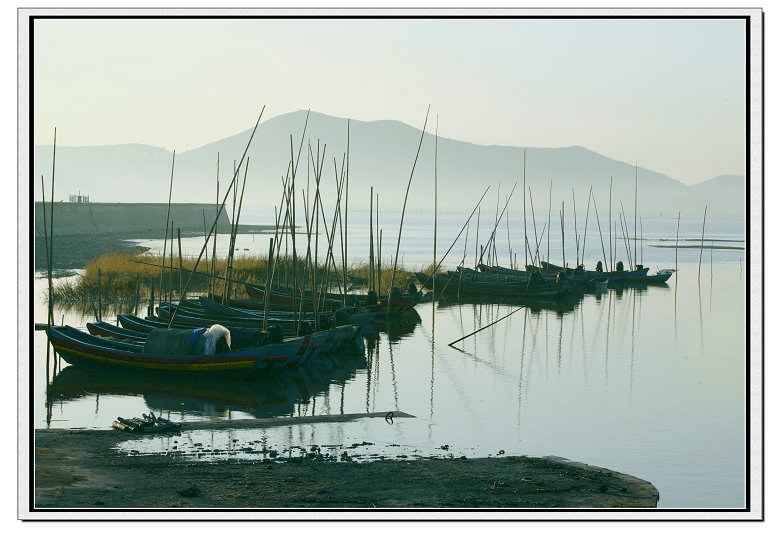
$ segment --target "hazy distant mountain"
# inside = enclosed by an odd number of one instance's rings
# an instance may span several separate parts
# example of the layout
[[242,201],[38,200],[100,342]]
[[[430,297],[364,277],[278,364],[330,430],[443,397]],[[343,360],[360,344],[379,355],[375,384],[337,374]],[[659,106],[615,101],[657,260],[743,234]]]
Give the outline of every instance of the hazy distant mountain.
[[[551,180],[554,214],[564,204],[570,214],[574,187],[578,211],[585,211],[591,186],[602,216],[608,209],[610,176],[613,181],[613,211],[619,210],[621,200],[628,218],[634,212],[635,166],[606,157],[582,147],[555,148],[484,146],[451,139],[438,138],[439,209],[469,211],[487,186],[491,186],[486,202],[494,211],[499,188],[502,202],[517,181],[518,185],[509,208],[515,214],[522,210],[523,159],[526,154],[525,177],[533,198],[537,215],[547,213]],[[164,149],[137,144],[89,147],[57,147],[56,199],[67,199],[69,194],[86,193],[92,201],[167,202],[172,153]],[[349,121],[349,207],[368,208],[370,185],[379,193],[381,210],[400,210],[419,140],[421,130],[397,121]],[[744,218],[745,181],[743,176],[723,175],[691,187],[663,174],[639,167],[636,171],[638,178],[638,214],[647,217],[673,217],[681,210],[684,217],[700,217],[708,204],[708,217]],[[297,156],[307,112],[299,110],[261,122],[249,151],[249,165],[244,207],[272,207],[280,204],[282,178],[286,175],[291,152]],[[173,202],[213,202],[216,196],[217,156],[219,152],[221,197],[246,146],[252,129],[175,156]],[[347,148],[347,120],[311,112],[296,179],[297,201],[306,187],[308,143],[313,154],[326,154],[322,182],[325,202],[333,206],[336,170],[340,171]],[[417,164],[408,202],[410,210],[433,210],[434,134],[426,134]],[[51,146],[35,146],[33,197],[40,200],[40,176],[51,177]],[[314,176],[309,174],[313,196]]]

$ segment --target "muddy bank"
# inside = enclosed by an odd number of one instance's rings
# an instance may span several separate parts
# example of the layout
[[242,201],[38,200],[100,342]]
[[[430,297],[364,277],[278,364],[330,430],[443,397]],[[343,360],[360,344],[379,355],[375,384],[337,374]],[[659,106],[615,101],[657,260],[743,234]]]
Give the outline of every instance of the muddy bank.
[[518,457],[477,458],[438,458],[411,460],[384,460],[367,463],[325,461],[303,458],[281,462],[226,461],[206,463],[164,454],[129,456],[114,449],[117,443],[128,439],[128,434],[114,431],[36,430],[35,435],[35,508],[55,508],[162,508],[166,509],[199,508],[284,508],[295,509],[318,508],[406,508],[462,509],[467,508],[523,509],[544,508],[655,508],[659,493],[652,484],[634,477],[597,467],[554,459]]

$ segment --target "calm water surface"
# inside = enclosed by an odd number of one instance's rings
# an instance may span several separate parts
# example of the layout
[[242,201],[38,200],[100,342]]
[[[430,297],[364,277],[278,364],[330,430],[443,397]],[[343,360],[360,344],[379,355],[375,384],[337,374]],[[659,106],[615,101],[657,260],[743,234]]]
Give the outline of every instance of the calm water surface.
[[[679,252],[679,271],[666,285],[588,295],[569,311],[518,309],[505,305],[436,305],[435,324],[430,303],[417,306],[422,322],[411,332],[367,342],[365,355],[342,360],[321,371],[297,370],[259,382],[139,380],[93,374],[65,365],[55,374],[47,396],[45,335],[35,333],[34,424],[37,428],[108,428],[116,416],[131,417],[154,411],[179,422],[217,417],[227,419],[397,411],[415,415],[413,419],[366,419],[345,423],[327,423],[233,431],[192,431],[173,437],[126,441],[121,447],[130,453],[163,452],[206,460],[225,458],[263,459],[271,449],[283,456],[294,456],[314,446],[338,456],[345,451],[364,462],[378,457],[552,455],[628,473],[652,482],[660,491],[659,508],[739,508],[745,505],[746,370],[745,287],[747,276],[741,251],[706,252],[699,278],[699,250]],[[644,247],[645,265],[674,267],[674,250]],[[72,311],[57,310],[55,318],[79,327],[92,320]],[[510,313],[509,317],[450,347],[452,342]],[[422,246],[405,248],[409,257],[424,260]],[[45,305],[38,299],[35,321],[45,321]],[[449,232],[453,239],[465,219],[454,218]],[[739,239],[743,229],[726,228],[725,237]],[[36,294],[41,297],[46,281],[36,280]],[[676,221],[670,225],[673,239]]]

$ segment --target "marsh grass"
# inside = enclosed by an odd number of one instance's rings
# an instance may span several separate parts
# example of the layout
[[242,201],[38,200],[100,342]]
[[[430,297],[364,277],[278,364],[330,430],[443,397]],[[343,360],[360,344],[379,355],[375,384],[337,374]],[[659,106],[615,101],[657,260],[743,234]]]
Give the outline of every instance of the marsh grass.
[[[141,255],[112,251],[86,263],[83,273],[79,277],[62,280],[54,287],[54,303],[66,305],[82,304],[87,311],[91,309],[90,298],[97,304],[98,288],[98,273],[100,273],[100,300],[103,305],[122,307],[135,304],[136,296],[140,302],[148,301],[153,287],[157,298],[160,293],[160,275],[161,257],[147,254]],[[233,260],[234,298],[247,298],[243,283],[265,285],[268,265],[267,257],[244,256]],[[274,279],[274,285],[293,287],[293,256],[278,257]],[[211,261],[200,263],[187,292],[187,296],[208,293],[208,275]],[[353,282],[351,290],[366,288],[369,271],[368,262],[353,262],[346,273]],[[178,259],[174,259],[171,273],[168,258],[162,280],[164,294],[168,292],[169,281],[172,285],[171,293],[174,300],[179,298],[179,270]],[[224,292],[226,263],[225,259],[218,259],[215,264],[216,278],[214,292],[218,294]],[[299,258],[295,264],[299,283],[305,278],[311,282],[311,270],[305,266],[305,259]],[[393,266],[383,266],[380,276],[382,293],[386,295],[391,279]],[[414,274],[413,270],[399,269],[396,273],[396,284],[406,291],[406,283]],[[338,283],[344,280],[340,269],[329,271],[330,291],[338,291]],[[193,259],[182,259],[182,280],[185,285],[194,265]],[[318,286],[328,273],[324,266],[318,264],[317,271]],[[430,265],[420,270],[429,274],[434,266]]]

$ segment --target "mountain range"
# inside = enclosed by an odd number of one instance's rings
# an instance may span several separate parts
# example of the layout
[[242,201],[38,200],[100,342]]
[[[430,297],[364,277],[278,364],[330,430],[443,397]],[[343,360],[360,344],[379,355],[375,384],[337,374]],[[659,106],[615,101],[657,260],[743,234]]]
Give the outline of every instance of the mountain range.
[[[739,175],[722,175],[692,186],[656,171],[615,160],[579,146],[557,148],[488,146],[435,136],[429,131],[425,132],[409,195],[408,210],[433,211],[434,171],[438,179],[438,210],[469,212],[489,185],[488,206],[495,207],[498,195],[502,203],[516,184],[509,210],[516,215],[522,208],[524,175],[538,214],[546,212],[550,202],[556,214],[562,203],[570,214],[573,188],[578,212],[585,212],[591,186],[600,213],[606,214],[612,180],[613,211],[623,204],[627,218],[633,217],[635,181],[639,217],[702,217],[706,205],[709,218],[743,219],[745,215],[746,178]],[[325,154],[321,186],[326,209],[334,205],[337,174],[343,171],[349,141],[349,209],[368,209],[370,186],[379,194],[381,211],[400,211],[420,139],[421,130],[395,120],[357,121],[311,112],[296,111],[261,122],[248,151],[248,168],[243,207],[268,208],[280,205],[282,186],[292,154],[297,162],[296,193],[299,203],[308,179],[313,197],[314,177],[308,155]],[[80,193],[89,196],[92,202],[167,202],[172,164],[174,173],[171,201],[179,203],[210,203],[216,200],[217,160],[219,154],[220,200],[246,147],[252,129],[181,153],[142,144],[131,144],[56,148],[56,200]],[[51,178],[52,145],[34,146],[34,178],[30,185],[32,197],[41,200],[40,177]],[[298,158],[305,123],[305,142]],[[243,181],[245,170],[241,168],[238,181]]]

